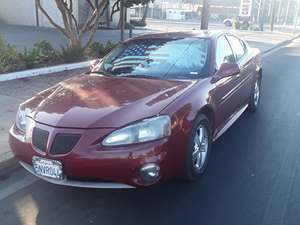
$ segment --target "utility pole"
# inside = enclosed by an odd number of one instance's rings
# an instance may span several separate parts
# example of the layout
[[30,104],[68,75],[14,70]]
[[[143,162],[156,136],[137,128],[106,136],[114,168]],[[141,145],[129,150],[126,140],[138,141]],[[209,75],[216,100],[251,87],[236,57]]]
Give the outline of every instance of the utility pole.
[[288,0],[286,12],[284,23],[285,26],[287,23],[289,12],[290,4],[290,0]]
[[205,30],[208,29],[209,12],[210,2],[210,0],[203,0],[203,5],[201,15],[201,30]]
[[262,5],[263,0],[259,0],[258,9],[257,14],[256,23],[258,23],[260,18]]
[[260,23],[260,30],[263,31],[264,29],[264,22],[265,18],[264,20],[265,14],[265,6],[266,0],[262,0],[262,6],[260,8],[260,12],[261,10],[260,15],[260,19],[259,17]]
[[273,31],[274,29],[275,14],[276,8],[276,1],[273,1],[271,4],[271,13],[270,18],[271,16],[270,26],[270,30]]
[[277,18],[276,21],[277,19],[277,24],[279,24],[281,20],[282,8],[283,1],[281,0],[279,1],[279,5],[277,14]]
[[124,0],[120,0],[120,41],[122,42],[124,41],[124,37],[125,21],[124,4]]
[[40,26],[39,19],[39,11],[37,3],[37,1],[35,1],[35,12],[36,22],[36,26],[39,27]]
[[297,5],[295,13],[294,24],[294,32],[298,31],[297,30],[298,21],[299,13],[300,6],[300,2],[298,0]]

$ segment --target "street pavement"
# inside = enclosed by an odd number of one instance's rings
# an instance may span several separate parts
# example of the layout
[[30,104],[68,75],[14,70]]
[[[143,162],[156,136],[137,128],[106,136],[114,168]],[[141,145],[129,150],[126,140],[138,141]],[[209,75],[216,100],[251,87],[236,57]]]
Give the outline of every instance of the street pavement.
[[7,179],[0,180],[0,225],[84,225],[88,224],[121,225],[152,225],[156,224],[193,225],[299,225],[300,217],[300,194],[299,190],[300,182],[300,103],[299,98],[300,76],[300,39],[296,39],[293,43],[269,53],[263,57],[263,87],[261,107],[256,114],[245,114],[219,139],[213,145],[213,150],[208,167],[207,172],[198,183],[188,183],[178,180],[174,180],[150,189],[113,190],[71,188],[53,185],[34,179],[23,170],[18,170]]

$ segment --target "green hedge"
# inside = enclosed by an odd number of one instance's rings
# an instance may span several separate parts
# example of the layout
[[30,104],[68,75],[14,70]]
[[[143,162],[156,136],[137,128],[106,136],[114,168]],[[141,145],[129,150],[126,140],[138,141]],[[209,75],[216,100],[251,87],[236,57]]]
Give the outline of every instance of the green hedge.
[[33,48],[29,50],[25,49],[21,52],[17,51],[16,47],[8,44],[0,37],[0,74],[3,73],[12,72],[22,70],[42,67],[61,64],[66,63],[70,63],[82,61],[90,59],[98,58],[102,57],[108,53],[111,49],[115,47],[115,44],[108,42],[104,45],[98,42],[92,43],[85,51],[81,48],[72,48],[62,47],[58,50],[54,49],[50,43],[45,40],[34,44]]

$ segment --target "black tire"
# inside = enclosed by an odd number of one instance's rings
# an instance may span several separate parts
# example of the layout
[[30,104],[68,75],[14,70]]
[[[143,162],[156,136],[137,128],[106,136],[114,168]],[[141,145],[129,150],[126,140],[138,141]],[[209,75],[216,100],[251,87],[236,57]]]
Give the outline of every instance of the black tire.
[[[207,166],[211,150],[212,138],[212,133],[211,124],[209,120],[205,115],[201,114],[200,114],[195,121],[195,122],[190,135],[189,140],[186,159],[185,176],[186,179],[190,181],[194,181],[198,180],[205,171],[205,170]],[[207,129],[207,139],[208,141],[207,154],[204,161],[203,166],[198,170],[195,169],[193,158],[193,152],[195,151],[194,147],[195,143],[194,140],[197,130],[201,125]]]
[[[249,102],[248,109],[249,112],[252,113],[256,112],[259,107],[261,99],[261,79],[258,79],[254,84],[252,88]],[[258,86],[259,94],[258,101],[257,101],[255,96],[256,90],[256,83]]]

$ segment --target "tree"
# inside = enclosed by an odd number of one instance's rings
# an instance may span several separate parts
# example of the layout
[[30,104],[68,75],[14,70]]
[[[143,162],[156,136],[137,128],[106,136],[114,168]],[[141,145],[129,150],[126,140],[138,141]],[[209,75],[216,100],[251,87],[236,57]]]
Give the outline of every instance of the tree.
[[[36,0],[36,3],[40,11],[44,14],[51,24],[61,32],[69,41],[69,47],[74,48],[81,48],[86,49],[92,42],[97,29],[99,19],[103,14],[109,3],[109,0],[85,0],[89,7],[91,11],[90,15],[88,17],[85,22],[81,25],[78,24],[78,19],[74,16],[73,7],[73,0],[55,0],[56,5],[61,15],[63,23],[63,26],[59,25],[48,13],[41,3],[41,0]],[[85,35],[89,36],[84,44],[82,42]]]
[[149,3],[148,3],[143,7],[144,11],[143,9],[143,15],[141,20],[144,24],[145,23],[149,8]]
[[201,13],[201,30],[209,29],[208,28],[209,12],[209,8],[210,4],[209,0],[203,0],[203,5]]

